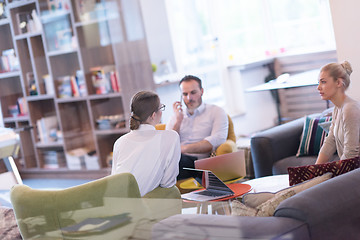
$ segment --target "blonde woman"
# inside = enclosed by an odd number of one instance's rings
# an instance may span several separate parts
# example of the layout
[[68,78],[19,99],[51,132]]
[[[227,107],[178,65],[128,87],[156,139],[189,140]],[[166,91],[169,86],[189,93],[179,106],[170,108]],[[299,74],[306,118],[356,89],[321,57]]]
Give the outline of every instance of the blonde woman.
[[350,76],[352,72],[352,68],[349,62],[345,61],[341,64],[335,63],[331,63],[326,65],[321,69],[319,77],[319,83],[317,88],[323,100],[330,100],[335,105],[333,113],[333,117],[329,133],[319,153],[316,164],[327,163],[336,150],[341,160],[357,157],[359,156],[360,136],[360,104],[346,95],[345,90],[350,86]]
[[142,196],[159,186],[167,188],[176,184],[176,178],[179,172],[179,163],[181,151],[180,145],[180,141],[178,133],[172,130],[156,130],[155,125],[159,123],[161,119],[162,113],[165,109],[165,105],[160,103],[160,100],[157,94],[147,91],[141,91],[134,95],[132,99],[131,106],[130,132],[122,136],[114,143],[113,150],[113,162],[111,174],[130,172],[135,176]]

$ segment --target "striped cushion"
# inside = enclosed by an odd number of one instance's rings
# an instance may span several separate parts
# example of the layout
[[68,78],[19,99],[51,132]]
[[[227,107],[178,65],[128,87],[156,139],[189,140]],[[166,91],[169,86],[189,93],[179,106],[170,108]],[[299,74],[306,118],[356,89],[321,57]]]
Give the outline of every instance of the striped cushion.
[[319,123],[327,122],[331,121],[332,117],[314,118],[313,118],[306,116],[305,118],[303,130],[300,143],[297,154],[296,155],[297,157],[301,156],[310,155],[316,155],[318,154],[321,147],[327,134],[319,125]]

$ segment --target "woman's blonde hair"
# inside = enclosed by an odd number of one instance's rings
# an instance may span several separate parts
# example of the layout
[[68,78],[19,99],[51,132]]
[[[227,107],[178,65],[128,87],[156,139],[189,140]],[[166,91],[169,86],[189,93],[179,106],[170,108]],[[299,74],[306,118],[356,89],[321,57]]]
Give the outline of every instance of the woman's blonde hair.
[[141,91],[137,93],[132,97],[131,106],[131,110],[130,127],[131,131],[139,128],[140,124],[145,123],[149,116],[151,116],[154,112],[158,111],[159,106],[160,104],[160,100],[157,94],[153,92],[149,91]]
[[335,80],[339,78],[343,79],[343,84],[345,89],[347,89],[349,87],[350,83],[350,76],[353,70],[352,69],[351,65],[348,61],[344,61],[344,62],[340,64],[338,63],[330,63],[322,67],[321,72],[327,72],[331,78],[332,77]]

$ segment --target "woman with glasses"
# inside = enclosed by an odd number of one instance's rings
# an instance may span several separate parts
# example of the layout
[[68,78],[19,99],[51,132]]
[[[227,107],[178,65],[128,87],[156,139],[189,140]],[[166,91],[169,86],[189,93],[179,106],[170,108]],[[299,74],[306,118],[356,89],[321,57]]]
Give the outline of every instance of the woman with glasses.
[[130,132],[122,136],[114,143],[113,150],[113,161],[111,174],[130,172],[135,176],[142,196],[159,186],[167,188],[176,184],[176,178],[179,171],[178,166],[181,153],[180,142],[178,133],[172,130],[156,130],[155,125],[161,122],[162,113],[165,109],[165,105],[160,103],[160,100],[157,94],[147,91],[141,91],[134,95],[131,102],[131,107]]

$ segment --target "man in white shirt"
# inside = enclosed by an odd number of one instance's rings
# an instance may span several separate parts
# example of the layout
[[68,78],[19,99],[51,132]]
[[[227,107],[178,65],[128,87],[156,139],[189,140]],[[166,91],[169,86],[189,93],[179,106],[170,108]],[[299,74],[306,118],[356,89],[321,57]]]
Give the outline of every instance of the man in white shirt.
[[167,129],[173,129],[179,133],[181,146],[181,158],[179,164],[179,171],[178,180],[191,177],[192,172],[187,170],[183,170],[184,167],[194,168],[194,161],[197,159],[209,157],[211,152],[215,150],[218,146],[226,141],[228,130],[228,120],[227,115],[223,109],[215,105],[203,103],[202,98],[204,90],[201,81],[197,76],[187,75],[179,83],[182,98],[186,106],[184,111],[182,107],[182,103],[178,101],[173,104],[174,115],[166,126]]

